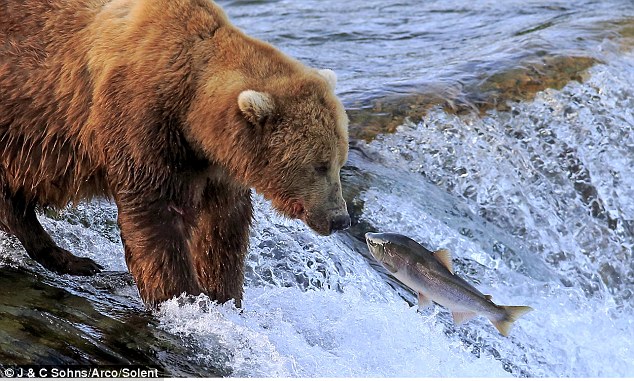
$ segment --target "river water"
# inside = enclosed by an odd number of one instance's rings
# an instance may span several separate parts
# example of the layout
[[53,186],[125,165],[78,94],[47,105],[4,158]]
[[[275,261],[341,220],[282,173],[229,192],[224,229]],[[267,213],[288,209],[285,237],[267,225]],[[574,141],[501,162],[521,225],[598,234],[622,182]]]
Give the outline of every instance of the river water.
[[[239,313],[231,304],[217,305],[202,296],[193,304],[176,299],[166,302],[159,314],[145,312],[126,269],[116,223],[116,206],[103,199],[58,212],[46,211],[40,219],[61,246],[100,262],[107,271],[92,278],[56,276],[33,264],[13,237],[0,236],[0,364],[145,364],[158,366],[166,375],[336,377],[519,376],[634,377],[634,194],[634,55],[633,51],[634,5],[631,1],[397,1],[219,1],[237,26],[315,67],[335,69],[339,76],[338,93],[352,112],[370,110],[374,99],[437,91],[448,101],[473,101],[467,94],[501,73],[514,73],[545,57],[589,57],[595,62],[579,79],[539,91],[480,112],[454,112],[440,104],[416,118],[407,117],[391,132],[351,141],[350,159],[341,175],[355,224],[349,232],[319,238],[300,222],[280,218],[260,196],[255,195],[255,222],[251,237],[243,311]],[[508,338],[502,337],[483,317],[455,327],[447,310],[437,305],[417,312],[414,294],[384,272],[359,238],[368,230],[401,232],[434,249],[445,247],[453,253],[456,272],[500,304],[531,305],[535,310],[518,321]],[[399,107],[408,108],[406,96]]]

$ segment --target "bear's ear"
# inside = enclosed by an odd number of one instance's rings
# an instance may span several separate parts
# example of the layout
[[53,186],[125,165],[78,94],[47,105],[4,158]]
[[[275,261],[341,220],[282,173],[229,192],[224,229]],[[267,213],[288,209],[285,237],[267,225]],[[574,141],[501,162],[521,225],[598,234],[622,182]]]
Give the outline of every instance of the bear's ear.
[[337,81],[337,77],[334,71],[333,71],[329,69],[320,69],[322,70],[318,70],[318,72],[322,77],[326,79],[332,89],[334,90],[336,86]]
[[247,120],[253,124],[260,125],[269,117],[274,113],[274,102],[272,98],[269,94],[252,90],[245,90],[240,93],[238,97],[238,105]]

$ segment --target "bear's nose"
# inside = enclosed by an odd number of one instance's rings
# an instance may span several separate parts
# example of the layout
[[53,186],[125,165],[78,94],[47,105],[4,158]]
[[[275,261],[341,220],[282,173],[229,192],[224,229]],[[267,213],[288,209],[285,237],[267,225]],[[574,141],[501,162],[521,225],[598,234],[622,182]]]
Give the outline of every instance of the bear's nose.
[[332,231],[337,230],[343,230],[349,228],[351,225],[351,219],[349,215],[347,214],[343,214],[345,215],[339,215],[334,218],[331,222],[331,229]]

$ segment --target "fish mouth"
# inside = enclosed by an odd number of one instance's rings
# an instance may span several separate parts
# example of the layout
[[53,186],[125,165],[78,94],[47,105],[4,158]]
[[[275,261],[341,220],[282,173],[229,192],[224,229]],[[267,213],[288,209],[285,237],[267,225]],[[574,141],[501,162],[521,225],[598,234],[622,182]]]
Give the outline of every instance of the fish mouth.
[[368,245],[376,246],[379,246],[383,245],[388,242],[384,240],[381,233],[375,233],[369,232],[365,234],[366,243],[367,241]]
[[384,245],[388,242],[381,238],[380,239],[381,233],[373,233],[369,232],[365,234],[365,236],[367,245],[370,252],[378,261],[382,256],[382,250]]

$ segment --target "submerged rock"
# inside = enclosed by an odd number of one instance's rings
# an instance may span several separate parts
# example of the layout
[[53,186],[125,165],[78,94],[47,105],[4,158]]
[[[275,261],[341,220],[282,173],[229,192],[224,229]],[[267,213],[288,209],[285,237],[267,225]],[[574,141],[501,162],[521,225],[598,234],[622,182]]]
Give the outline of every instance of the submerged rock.
[[[146,366],[158,369],[161,376],[204,376],[216,375],[216,371],[185,361],[190,355],[183,340],[156,327],[155,319],[142,309],[110,301],[100,301],[97,294],[85,295],[49,285],[50,280],[44,275],[32,273],[26,270],[7,267],[0,267],[0,364],[11,366],[34,364],[43,365],[125,365]],[[109,288],[119,283],[128,284],[128,273],[106,272],[95,277],[93,286],[86,284],[82,286],[95,290],[104,287]]]
[[[469,75],[459,78],[440,79],[436,83],[425,82],[389,88],[382,93],[370,95],[363,99],[347,106],[350,120],[350,137],[370,142],[379,134],[396,132],[397,127],[411,121],[415,122],[423,118],[432,107],[442,107],[447,113],[460,114],[474,112],[481,114],[490,110],[507,111],[511,109],[509,102],[531,101],[538,92],[548,89],[561,89],[571,81],[584,82],[587,76],[587,70],[593,66],[602,62],[603,52],[582,49],[570,54],[538,50],[522,53],[517,59],[483,64],[475,70],[471,66],[479,66],[479,63],[464,63],[464,73],[472,72],[479,73],[474,76]],[[578,41],[588,39],[597,44],[610,40],[619,51],[630,51],[634,46],[634,19],[626,18],[612,22],[596,24],[588,36],[578,37]],[[551,26],[547,24],[519,33],[518,35],[532,33]]]
[[350,122],[350,137],[370,141],[378,134],[395,132],[397,127],[407,122],[420,120],[433,107],[439,106],[449,113],[461,114],[469,112],[483,113],[493,109],[504,111],[510,110],[509,102],[516,102],[533,99],[535,94],[548,88],[561,89],[571,81],[583,81],[587,70],[599,61],[595,58],[583,56],[567,56],[546,55],[521,63],[515,67],[510,67],[472,79],[466,85],[459,88],[449,85],[423,85],[419,88],[414,88],[408,93],[391,94],[368,101],[372,105],[361,108],[353,108],[348,111]]
[[613,26],[616,26],[617,30],[617,38],[619,39],[620,45],[622,51],[628,51],[634,48],[634,18],[625,18],[627,19],[620,20],[607,27],[607,29],[612,29]]

